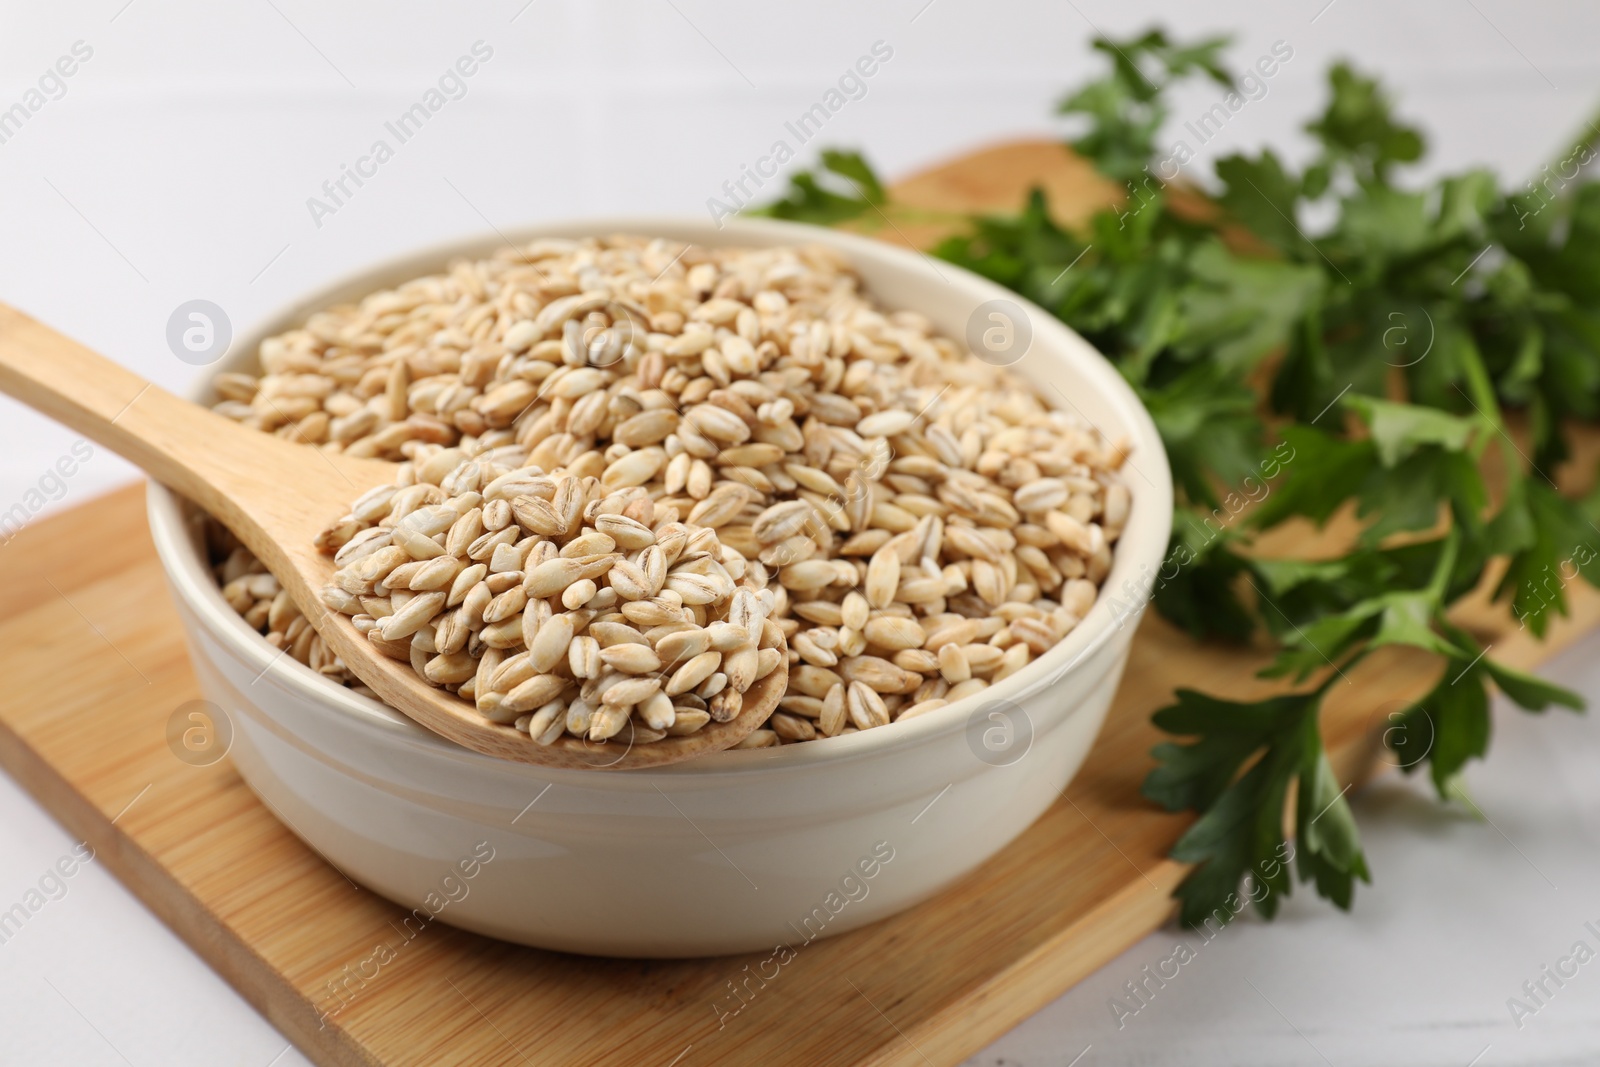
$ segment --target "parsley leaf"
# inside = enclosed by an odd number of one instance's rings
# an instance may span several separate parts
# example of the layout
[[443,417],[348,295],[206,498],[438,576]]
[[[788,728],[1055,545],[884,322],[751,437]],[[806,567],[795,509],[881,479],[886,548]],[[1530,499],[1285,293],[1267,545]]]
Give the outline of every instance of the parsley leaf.
[[[1577,501],[1561,495],[1545,475],[1573,455],[1571,426],[1600,421],[1600,185],[1566,169],[1592,163],[1597,149],[1581,145],[1539,185],[1508,193],[1481,167],[1427,183],[1398,177],[1426,148],[1379,82],[1342,63],[1329,70],[1327,106],[1307,126],[1318,152],[1303,168],[1269,150],[1218,159],[1204,211],[1164,186],[1157,147],[1173,87],[1196,78],[1231,88],[1220,38],[1185,44],[1153,29],[1128,39],[1094,41],[1110,69],[1061,100],[1074,151],[1130,190],[1126,200],[1069,231],[1052,221],[1043,192],[1035,190],[1019,212],[975,218],[933,252],[1017,291],[1072,326],[1116,365],[1150,410],[1170,456],[1178,502],[1167,557],[1152,584],[1155,607],[1198,640],[1270,641],[1276,653],[1262,675],[1317,686],[1250,703],[1183,689],[1154,722],[1179,738],[1156,746],[1144,794],[1164,807],[1198,814],[1171,854],[1196,866],[1177,891],[1185,923],[1226,922],[1250,900],[1269,917],[1298,878],[1342,908],[1369,874],[1352,817],[1317,732],[1325,689],[1375,647],[1405,645],[1437,657],[1441,672],[1431,690],[1392,718],[1384,739],[1408,772],[1425,766],[1442,799],[1462,799],[1461,771],[1490,745],[1490,686],[1527,711],[1583,706],[1576,694],[1498,663],[1450,619],[1450,609],[1503,564],[1495,595],[1538,637],[1566,607],[1569,584],[1600,581],[1600,489]],[[830,152],[766,213],[832,224],[894,207],[859,154]],[[1311,559],[1282,554],[1293,523],[1355,516],[1361,530],[1340,552]]]
[[1253,161],[1242,155],[1231,155],[1216,162],[1216,175],[1224,185],[1217,202],[1253,234],[1284,253],[1301,252],[1308,243],[1296,222],[1297,204],[1301,189],[1300,182],[1288,175],[1274,153],[1269,150]]
[[1154,724],[1170,733],[1198,738],[1190,743],[1164,742],[1153,751],[1159,765],[1145,780],[1143,795],[1169,810],[1195,810],[1203,813],[1171,849],[1173,858],[1197,865],[1177,889],[1181,922],[1196,927],[1211,919],[1225,924],[1240,908],[1241,884],[1247,875],[1265,890],[1254,902],[1258,912],[1270,918],[1292,887],[1287,870],[1277,861],[1284,855],[1283,812],[1291,782],[1296,784],[1297,865],[1303,877],[1313,877],[1321,893],[1348,908],[1355,879],[1370,880],[1349,808],[1327,762],[1317,731],[1317,716],[1326,685],[1310,692],[1248,703],[1222,701],[1190,689],[1178,690],[1176,703],[1155,713]]
[[1487,684],[1491,681],[1512,701],[1528,711],[1543,711],[1553,704],[1581,711],[1583,700],[1571,691],[1512,669],[1487,658],[1467,633],[1444,623],[1443,628],[1458,649],[1446,662],[1436,686],[1426,695],[1403,711],[1383,737],[1387,746],[1397,753],[1402,769],[1409,774],[1426,761],[1437,792],[1445,800],[1457,794],[1456,781],[1467,761],[1486,756],[1491,730]]
[[791,175],[789,192],[782,198],[764,207],[751,210],[749,214],[823,225],[832,225],[867,215],[886,201],[886,191],[877,175],[859,152],[827,149],[821,155],[822,169],[816,172],[800,171]]
[[1375,80],[1363,77],[1345,63],[1336,63],[1329,72],[1331,100],[1323,115],[1304,127],[1324,146],[1323,166],[1341,165],[1350,169],[1360,179],[1376,183],[1386,182],[1394,164],[1415,162],[1421,158],[1425,143],[1419,131],[1394,120],[1390,99]]
[[1577,505],[1561,496],[1546,483],[1530,478],[1520,483],[1514,496],[1507,503],[1507,514],[1503,528],[1512,527],[1519,539],[1497,593],[1510,593],[1512,611],[1524,626],[1541,638],[1546,632],[1551,614],[1566,614],[1566,584],[1581,577],[1593,584],[1600,584],[1600,532],[1587,520]]
[[1058,113],[1087,120],[1088,131],[1069,142],[1080,155],[1094,160],[1104,173],[1124,182],[1138,179],[1155,153],[1153,144],[1167,114],[1162,95],[1171,84],[1195,73],[1204,73],[1218,84],[1231,89],[1234,83],[1218,58],[1228,39],[1217,38],[1186,45],[1173,44],[1161,30],[1151,30],[1138,37],[1120,41],[1098,38],[1092,45],[1112,63],[1111,74],[1066,96],[1057,107]]

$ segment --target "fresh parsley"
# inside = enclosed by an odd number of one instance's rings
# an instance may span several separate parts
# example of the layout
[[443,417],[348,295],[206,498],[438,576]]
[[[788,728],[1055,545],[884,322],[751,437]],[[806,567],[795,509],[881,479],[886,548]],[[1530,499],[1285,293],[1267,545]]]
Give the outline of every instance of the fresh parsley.
[[[1490,685],[1527,711],[1583,707],[1576,694],[1501,665],[1448,617],[1452,605],[1499,573],[1494,592],[1535,636],[1566,609],[1566,586],[1577,579],[1600,585],[1600,493],[1576,501],[1559,493],[1549,474],[1572,455],[1570,427],[1600,419],[1600,184],[1566,181],[1508,194],[1486,170],[1472,170],[1422,186],[1401,176],[1426,150],[1421,131],[1399,119],[1383,86],[1343,63],[1329,71],[1327,107],[1305,127],[1319,148],[1298,170],[1269,150],[1220,158],[1205,189],[1215,211],[1176,210],[1156,147],[1170,86],[1197,76],[1231,88],[1219,38],[1183,45],[1154,30],[1129,40],[1096,40],[1111,71],[1068,95],[1058,109],[1079,124],[1070,146],[1128,189],[1127,200],[1072,232],[1056,225],[1039,190],[1016,215],[974,218],[933,252],[1007,286],[1060,317],[1114,361],[1148,406],[1170,454],[1179,501],[1169,559],[1180,566],[1154,590],[1157,608],[1198,639],[1241,641],[1265,634],[1277,652],[1262,674],[1294,686],[1287,694],[1250,703],[1184,689],[1153,721],[1177,739],[1158,744],[1143,793],[1157,805],[1200,815],[1171,852],[1195,867],[1177,891],[1185,923],[1226,918],[1247,877],[1267,884],[1255,907],[1270,918],[1297,877],[1343,909],[1369,873],[1350,809],[1331,770],[1318,727],[1324,695],[1372,649],[1410,645],[1439,659],[1438,684],[1394,717],[1384,739],[1406,772],[1425,768],[1442,799],[1462,798],[1461,770],[1488,750]],[[830,152],[765,213],[827,225],[894,210],[884,187],[859,153]],[[1291,520],[1321,524],[1354,513],[1362,531],[1343,555],[1312,560],[1256,557],[1253,540]],[[1296,840],[1294,876],[1278,862],[1288,821]],[[1595,151],[1583,144],[1568,158],[1587,163]]]

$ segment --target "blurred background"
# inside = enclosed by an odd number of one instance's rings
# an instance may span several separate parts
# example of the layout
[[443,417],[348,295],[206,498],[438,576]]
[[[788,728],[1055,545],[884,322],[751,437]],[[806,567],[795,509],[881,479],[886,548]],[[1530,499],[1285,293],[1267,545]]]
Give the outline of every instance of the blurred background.
[[[1343,56],[1380,75],[1431,139],[1427,173],[1485,163],[1516,181],[1529,176],[1581,131],[1600,98],[1599,13],[1577,1],[1525,6],[1498,0],[1434,0],[1397,6],[1362,0],[1230,0],[1206,4],[913,0],[860,4],[829,0],[770,11],[710,0],[509,0],[445,6],[415,3],[315,5],[298,0],[248,0],[223,6],[172,0],[99,0],[67,5],[8,5],[0,45],[0,109],[10,107],[79,41],[93,55],[0,146],[0,297],[170,386],[186,386],[196,374],[166,350],[165,321],[177,304],[200,297],[221,305],[239,331],[298,295],[363,264],[444,238],[550,218],[622,213],[706,213],[708,200],[788,133],[784,130],[878,41],[893,54],[784,171],[811,163],[819,145],[860,145],[890,179],[988,142],[1063,132],[1052,111],[1063,90],[1104,69],[1086,45],[1097,30],[1122,36],[1159,22],[1181,37],[1232,33],[1232,64],[1242,70],[1283,41],[1294,56],[1208,145],[1187,172],[1205,175],[1217,156],[1269,143],[1288,155],[1309,147],[1298,128],[1322,101],[1326,66]],[[66,441],[40,420],[0,400],[0,501],[15,500]],[[386,129],[478,43],[492,54],[417,134],[402,144]],[[396,150],[335,212],[315,219],[306,204],[382,138]],[[1170,135],[1218,98],[1214,87],[1198,82],[1176,98]],[[75,479],[75,493],[128,478],[116,460],[99,457]],[[781,191],[782,173],[761,191],[764,200]]]
[[[1519,183],[1578,139],[1600,137],[1588,123],[1600,99],[1600,8],[1576,2],[1305,0],[1228,0],[1201,5],[1099,0],[886,0],[759,7],[716,0],[481,0],[455,5],[264,0],[98,0],[67,5],[0,4],[0,298],[173,389],[187,388],[202,372],[172,357],[165,324],[177,305],[202,298],[223,307],[238,334],[295,298],[371,261],[462,234],[582,215],[708,212],[707,201],[763,154],[865,54],[881,57],[875,74],[759,195],[765,201],[822,146],[860,146],[890,180],[996,140],[1064,134],[1052,111],[1063,91],[1104,69],[1088,40],[1162,25],[1181,39],[1229,32],[1235,69],[1286,45],[1293,56],[1186,170],[1204,176],[1217,156],[1270,144],[1291,158],[1310,150],[1298,128],[1323,100],[1326,67],[1341,56],[1383,79],[1431,142],[1420,176],[1482,164]],[[1408,784],[1378,783],[1356,806],[1381,884],[1362,893],[1355,919],[1298,895],[1275,928],[1244,922],[1206,954],[1211,978],[1192,980],[1120,1033],[1104,1001],[1170,949],[1171,937],[1153,937],[976,1061],[986,1066],[1215,1063],[1577,1063],[1600,1042],[1600,976],[1564,997],[1528,1036],[1508,1025],[1502,1002],[1571,940],[1565,924],[1539,929],[1545,889],[1598,866],[1571,843],[1594,845],[1593,729],[1573,717],[1531,727],[1511,722],[1474,787],[1486,807],[1537,780],[1556,791],[1506,826],[1528,866],[1492,831],[1420,804]],[[73,881],[72,897],[0,954],[0,1063],[289,1065],[307,1062],[97,865]],[[0,776],[0,900],[11,900],[71,842],[10,780]],[[73,439],[65,431],[0,397],[0,512],[19,501]],[[388,128],[466,56],[475,70],[404,144]],[[49,507],[67,507],[135,475],[100,449]],[[325,190],[382,138],[395,153],[336,202]],[[1593,641],[1552,671],[1592,697],[1600,690]],[[74,68],[23,121],[10,111],[66,55]],[[1176,97],[1172,131],[1217,100],[1212,86]],[[1414,962],[1371,975],[1373,948]]]

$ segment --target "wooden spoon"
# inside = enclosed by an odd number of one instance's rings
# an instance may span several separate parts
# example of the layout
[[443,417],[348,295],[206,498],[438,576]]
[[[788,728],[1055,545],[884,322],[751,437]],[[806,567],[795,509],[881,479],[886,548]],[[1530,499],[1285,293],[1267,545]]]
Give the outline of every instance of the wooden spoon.
[[0,389],[117,453],[223,522],[270,569],[348,669],[390,704],[423,726],[463,746],[493,756],[553,767],[632,768],[664,765],[733,746],[763,723],[786,691],[786,661],[746,692],[741,714],[727,723],[709,723],[695,734],[634,745],[622,735],[604,744],[568,737],[543,747],[510,726],[491,722],[466,701],[419,678],[411,667],[381,654],[344,616],[323,606],[319,591],[333,576],[333,562],[314,547],[314,537],[365,490],[394,481],[396,464],[333,454],[251,430],[209,410],[180,399],[19,312],[0,303]]

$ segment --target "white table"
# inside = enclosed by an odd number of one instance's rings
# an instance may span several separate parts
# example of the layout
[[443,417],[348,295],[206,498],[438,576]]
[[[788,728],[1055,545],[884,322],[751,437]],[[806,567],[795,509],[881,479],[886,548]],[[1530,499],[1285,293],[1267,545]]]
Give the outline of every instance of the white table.
[[[877,40],[895,53],[813,144],[863,144],[890,175],[999,137],[1057,131],[1047,112],[1061,90],[1099,68],[1083,46],[1091,24],[1120,35],[1160,18],[1186,35],[1238,27],[1240,65],[1287,40],[1296,55],[1201,158],[1270,142],[1305,151],[1296,129],[1322,98],[1322,69],[1341,53],[1383,73],[1434,136],[1436,169],[1490,163],[1514,178],[1532,172],[1580,126],[1600,91],[1595,9],[1573,1],[1527,9],[1499,0],[1404,7],[1355,0],[1185,5],[903,0],[870,6],[831,0],[775,23],[763,11],[721,0],[626,0],[604,8],[568,0],[501,0],[448,10],[424,3],[313,5],[300,0],[244,0],[224,7],[191,0],[104,0],[72,6],[6,3],[0,9],[0,112],[8,108],[79,42],[93,53],[0,149],[0,296],[173,389],[196,375],[167,349],[164,324],[177,304],[199,297],[218,302],[240,329],[301,293],[377,258],[451,236],[564,215],[699,211]],[[1600,1044],[1600,962],[1587,966],[1517,1031],[1505,1003],[1600,920],[1594,815],[1600,722],[1552,711],[1543,721],[1501,714],[1492,761],[1468,774],[1492,826],[1435,807],[1415,783],[1383,779],[1355,802],[1378,885],[1360,890],[1352,917],[1300,893],[1272,926],[1244,920],[1220,936],[1118,1031],[1107,1000],[1186,935],[1168,931],[1145,941],[977,1058],[983,1065],[1424,1064],[1591,1063]],[[0,948],[0,1064],[289,1065],[306,1061],[96,863]],[[478,40],[493,49],[466,88],[318,227],[306,204]],[[75,843],[12,782],[0,776],[0,909],[22,898]],[[23,499],[74,438],[40,418],[0,400],[0,514]],[[67,507],[132,476],[119,460],[97,451],[48,507]],[[1600,638],[1566,657],[1555,675],[1600,698]],[[1215,101],[1203,86],[1177,98],[1174,125]]]
[[[1537,981],[1581,940],[1599,953],[1600,898],[1600,719],[1561,712],[1533,718],[1497,701],[1490,760],[1467,771],[1469,787],[1489,822],[1434,803],[1426,783],[1391,772],[1354,795],[1353,803],[1375,884],[1358,888],[1352,915],[1338,912],[1301,887],[1272,924],[1244,917],[1207,942],[1175,927],[1147,938],[971,1061],[972,1067],[1063,1067],[1090,1044],[1081,1064],[1176,1067],[1215,1063],[1241,1067],[1408,1065],[1588,1064],[1600,1060],[1600,957],[1580,967],[1562,988],[1546,978],[1542,1006],[1524,995],[1523,982]],[[1195,956],[1145,1005],[1119,1027],[1110,1003],[1180,943],[1188,943]],[[1599,635],[1566,652],[1545,674],[1595,700],[1600,697]],[[1536,1010],[1515,1020],[1506,1002],[1514,996]]]

